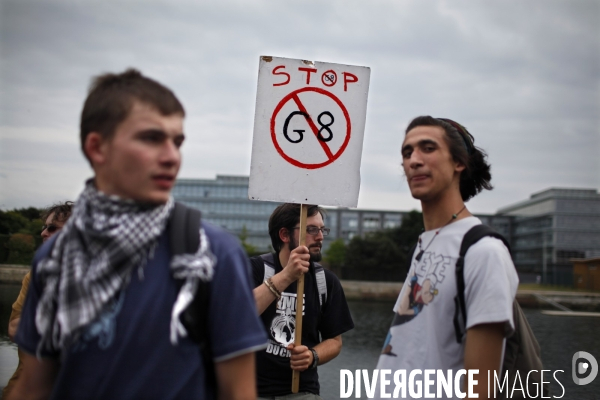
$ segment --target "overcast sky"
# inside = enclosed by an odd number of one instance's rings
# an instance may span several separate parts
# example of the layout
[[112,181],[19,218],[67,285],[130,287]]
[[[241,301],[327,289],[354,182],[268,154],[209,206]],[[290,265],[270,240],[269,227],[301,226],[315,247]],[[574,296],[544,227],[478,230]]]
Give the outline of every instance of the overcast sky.
[[600,179],[600,1],[521,0],[496,2],[407,0],[329,1],[110,1],[0,0],[0,209],[46,205],[58,200],[75,199],[91,172],[79,149],[78,133],[79,115],[92,75],[134,67],[172,88],[186,107],[184,158],[180,178],[214,178],[216,174],[249,175],[259,55],[265,55],[366,66],[372,68],[361,172],[360,208],[400,210],[419,208],[404,182],[399,150],[406,125],[414,116],[426,114],[455,119],[471,130],[477,145],[487,150],[492,167],[494,190],[480,195],[467,204],[472,212],[494,213],[497,209],[529,198],[531,194],[552,187],[599,188]]

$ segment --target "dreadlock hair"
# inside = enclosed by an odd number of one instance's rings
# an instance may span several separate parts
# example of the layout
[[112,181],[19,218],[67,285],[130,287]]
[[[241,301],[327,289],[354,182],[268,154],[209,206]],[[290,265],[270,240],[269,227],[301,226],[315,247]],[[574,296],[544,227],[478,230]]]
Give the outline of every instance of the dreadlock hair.
[[484,189],[489,190],[493,189],[491,182],[491,167],[486,161],[487,155],[483,149],[474,146],[474,137],[469,133],[465,127],[452,120],[444,118],[434,118],[430,116],[419,116],[412,120],[405,131],[407,133],[414,128],[420,126],[436,126],[444,129],[446,134],[444,137],[454,161],[462,164],[466,168],[461,172],[460,179],[460,191],[462,199],[466,202]]

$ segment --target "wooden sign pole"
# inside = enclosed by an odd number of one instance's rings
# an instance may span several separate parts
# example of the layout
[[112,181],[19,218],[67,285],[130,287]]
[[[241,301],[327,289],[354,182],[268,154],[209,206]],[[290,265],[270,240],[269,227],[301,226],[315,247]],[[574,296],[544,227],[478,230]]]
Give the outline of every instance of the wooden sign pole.
[[[304,274],[297,281],[296,317],[295,328],[295,335],[294,342],[295,346],[301,345],[302,337],[302,330],[304,298]],[[300,211],[299,243],[299,246],[306,246],[306,230],[307,226],[306,222],[307,218],[308,206],[303,204],[302,203]],[[300,380],[300,372],[295,370],[294,369],[292,379],[292,393],[298,393]]]

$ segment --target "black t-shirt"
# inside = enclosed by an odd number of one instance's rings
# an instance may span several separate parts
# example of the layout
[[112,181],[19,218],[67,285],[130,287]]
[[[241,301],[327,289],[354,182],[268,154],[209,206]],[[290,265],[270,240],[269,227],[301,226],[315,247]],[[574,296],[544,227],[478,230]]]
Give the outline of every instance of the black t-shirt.
[[[261,397],[291,394],[292,372],[290,365],[290,352],[285,348],[294,341],[296,298],[296,281],[282,291],[282,298],[278,301],[273,301],[260,316],[269,337],[267,349],[257,352],[256,360],[257,384],[258,393]],[[341,284],[335,275],[330,270],[324,269],[327,288],[327,299],[321,308],[319,301],[314,266],[311,261],[309,273],[305,276],[304,307],[302,337],[302,344],[312,348],[323,340],[333,338],[353,328],[354,326]],[[317,369],[308,369],[300,373],[300,384],[299,391],[319,394],[319,386]],[[264,283],[264,264],[263,259],[259,256],[251,258],[253,277],[255,288]],[[274,255],[275,263],[275,273],[279,273],[282,269],[277,255]]]

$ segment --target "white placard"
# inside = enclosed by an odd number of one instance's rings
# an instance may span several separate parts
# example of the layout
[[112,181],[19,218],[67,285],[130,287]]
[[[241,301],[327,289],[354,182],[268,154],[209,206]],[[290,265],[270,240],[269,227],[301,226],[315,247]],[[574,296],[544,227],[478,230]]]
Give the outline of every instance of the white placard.
[[370,74],[370,68],[320,62],[263,56],[260,58],[249,188],[249,199],[256,200],[353,207],[357,207],[360,185],[360,171]]

